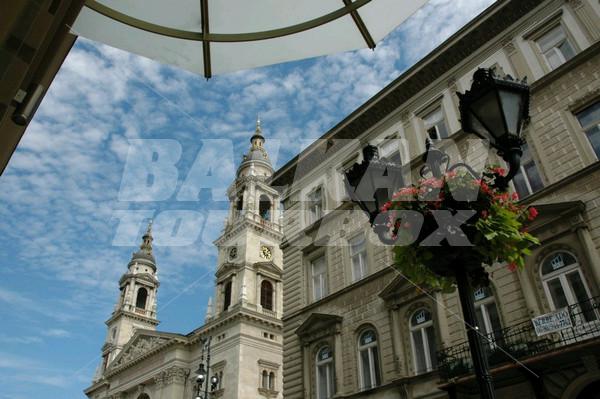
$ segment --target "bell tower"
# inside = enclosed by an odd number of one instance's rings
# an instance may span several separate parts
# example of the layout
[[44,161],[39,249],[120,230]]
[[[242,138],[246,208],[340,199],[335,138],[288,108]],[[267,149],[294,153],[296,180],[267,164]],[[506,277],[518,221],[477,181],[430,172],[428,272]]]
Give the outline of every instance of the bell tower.
[[139,251],[134,252],[128,265],[128,269],[119,280],[119,296],[112,315],[106,322],[108,330],[105,342],[102,348],[102,354],[103,360],[99,370],[101,374],[108,366],[134,334],[136,329],[146,329],[155,330],[159,322],[156,317],[157,292],[159,285],[156,262],[152,250],[152,220],[142,238]]
[[257,119],[255,131],[251,138],[249,151],[244,155],[237,171],[235,180],[228,189],[230,208],[223,234],[214,242],[218,248],[217,287],[215,300],[211,305],[211,313],[206,317],[213,318],[236,307],[244,307],[260,311],[262,313],[281,317],[282,312],[281,279],[282,255],[279,247],[282,237],[282,232],[280,224],[279,193],[268,184],[273,170],[268,154],[264,146],[265,139],[262,133],[261,122]]

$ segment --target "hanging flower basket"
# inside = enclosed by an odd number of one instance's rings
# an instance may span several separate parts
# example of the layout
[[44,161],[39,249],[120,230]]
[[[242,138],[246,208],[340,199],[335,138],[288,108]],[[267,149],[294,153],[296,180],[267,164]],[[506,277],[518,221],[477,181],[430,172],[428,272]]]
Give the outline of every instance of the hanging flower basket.
[[386,217],[390,235],[395,242],[394,249],[396,267],[415,284],[423,284],[446,291],[452,291],[456,268],[466,268],[474,284],[487,286],[488,278],[483,265],[491,265],[496,262],[505,262],[511,270],[524,267],[526,257],[530,252],[529,247],[539,244],[538,240],[527,231],[527,225],[537,217],[537,209],[518,204],[518,196],[494,188],[495,180],[506,175],[502,167],[487,168],[481,179],[476,179],[466,172],[448,172],[441,178],[420,179],[417,183],[396,192],[390,201],[381,208]]

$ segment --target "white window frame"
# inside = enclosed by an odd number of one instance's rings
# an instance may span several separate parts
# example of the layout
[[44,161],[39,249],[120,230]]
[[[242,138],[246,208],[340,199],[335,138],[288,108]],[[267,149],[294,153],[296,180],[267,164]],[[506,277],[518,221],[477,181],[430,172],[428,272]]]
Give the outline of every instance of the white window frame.
[[[411,314],[409,321],[409,325],[411,344],[413,359],[413,365],[415,374],[421,374],[429,372],[433,370],[433,360],[430,355],[431,351],[430,344],[427,333],[427,328],[432,328],[435,336],[435,330],[433,322],[433,315],[427,308],[420,308]],[[420,370],[417,361],[416,342],[415,344],[414,334],[420,334],[423,344],[425,364],[425,370]],[[431,317],[430,319],[422,323],[414,325],[412,323],[412,319],[417,313],[423,311],[428,313]]]
[[[496,307],[496,311],[500,317],[500,315],[496,300],[491,288],[487,288],[490,290],[490,295],[478,300],[477,297],[477,292],[480,290],[485,290],[486,288],[480,288],[474,291],[474,301],[475,311],[480,310],[482,317],[484,325],[480,326],[485,330],[480,332],[487,337],[492,337],[493,333],[498,329],[494,329],[489,312],[489,308],[492,306]],[[492,342],[490,342],[490,347],[494,348],[495,344]],[[499,327],[501,329],[502,327],[502,323]]]
[[[545,293],[552,310],[557,310],[554,299],[552,296],[548,283],[558,278],[567,301],[568,305],[572,306],[577,304],[578,300],[575,296],[567,279],[567,274],[578,273],[588,298],[591,298],[591,294],[589,288],[582,272],[581,267],[575,255],[569,251],[563,250],[555,251],[545,257],[540,266],[540,274]],[[559,253],[566,253],[572,256],[577,261],[573,264],[561,267],[552,272],[547,274],[543,274],[543,265],[547,259]]]
[[[311,225],[319,220],[323,217],[324,203],[323,186],[319,185],[306,194],[307,202],[306,208],[307,210],[307,224]],[[320,193],[318,201],[312,198],[317,196],[316,195],[317,192]]]
[[[517,175],[522,176],[525,186],[527,190],[527,193],[519,193],[513,179],[513,185],[514,191],[519,194],[520,198],[524,198],[533,194],[543,189],[545,185],[539,168],[536,162],[533,157],[528,143],[523,146],[523,153],[528,155],[521,159],[521,161]],[[526,172],[526,165],[533,164],[535,168],[540,179],[541,187],[539,189],[534,191],[532,187],[529,175]]]
[[[364,390],[374,388],[380,385],[382,381],[377,381],[377,370],[381,371],[378,362],[376,362],[374,352],[378,350],[378,336],[374,328],[369,328],[362,331],[359,336],[358,343],[358,362],[360,390]],[[368,354],[369,369],[371,384],[371,386],[365,386],[365,376],[363,372],[362,356],[360,355],[366,350]],[[369,343],[362,345],[361,342],[361,337],[371,330],[376,339]],[[379,352],[378,354],[378,360],[379,358]]]
[[587,143],[591,149],[592,154],[597,158],[595,159],[600,159],[600,147],[597,153],[588,134],[588,132],[596,127],[600,130],[600,120],[595,120],[589,125],[584,126],[579,116],[581,114],[591,108],[596,106],[600,106],[600,99],[596,99],[596,100],[578,111],[574,113],[574,115],[586,138]]
[[[368,272],[367,240],[367,239],[364,233],[361,233],[348,240],[349,249],[350,255],[351,270],[352,278],[352,282],[356,282],[362,279],[367,276]],[[356,247],[360,247],[360,251],[354,252]],[[359,269],[359,273],[357,273],[357,269]],[[357,266],[356,262],[358,262],[358,267]]]
[[[310,261],[311,293],[312,302],[315,302],[327,296],[328,294],[328,286],[327,265],[326,258],[324,254],[314,258]],[[315,275],[315,263],[322,261],[323,265],[323,272]],[[321,296],[317,296],[317,289],[316,291],[317,283],[321,289]]]
[[[558,68],[571,59],[567,60],[561,49],[560,51],[560,46],[566,42],[571,48],[575,56],[577,54],[577,50],[574,44],[570,38],[566,27],[561,23],[557,23],[553,25],[542,34],[535,38],[536,45],[543,59],[550,71],[552,71]],[[558,40],[554,43],[545,52],[539,42],[557,29],[562,30],[563,37]],[[553,66],[550,61],[548,55],[552,51],[558,58],[561,64]]]
[[[334,368],[334,357],[332,354],[331,347],[328,345],[323,345],[317,352],[315,361],[316,389],[316,393],[317,399],[329,399],[334,396],[335,391]],[[324,393],[320,391],[321,381],[319,372],[321,368],[325,368],[326,380],[326,389],[325,396],[321,395]],[[319,354],[325,349],[329,349],[330,357],[324,360],[319,360]]]
[[395,162],[400,165],[402,164],[403,156],[402,147],[400,143],[402,139],[398,138],[395,134],[387,137],[383,139],[381,143],[378,145],[379,157],[389,159],[388,157],[391,155],[399,157],[399,162]]
[[[426,113],[421,118],[424,124],[425,130],[426,135],[433,140],[440,140],[448,138],[450,135],[450,130],[447,122],[446,117],[442,103],[441,102],[432,108]],[[446,132],[446,136],[444,138],[441,134],[439,127],[441,123],[444,127]],[[436,137],[434,138],[429,135],[429,131],[434,128],[436,133]],[[440,118],[433,118],[433,116],[439,114]]]

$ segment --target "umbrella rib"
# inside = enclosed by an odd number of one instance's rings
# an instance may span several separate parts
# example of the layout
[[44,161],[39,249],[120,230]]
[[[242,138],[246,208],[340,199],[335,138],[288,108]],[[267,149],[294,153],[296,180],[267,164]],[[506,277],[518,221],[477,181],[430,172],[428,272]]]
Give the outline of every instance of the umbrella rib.
[[[350,14],[367,45],[371,50],[375,49],[376,45],[373,39],[364,22],[356,9],[350,11]],[[343,0],[344,5],[347,7],[352,5],[352,0]]]
[[203,56],[204,72],[205,78],[208,79],[211,77],[211,64],[210,41],[206,39],[209,34],[209,23],[208,4],[208,0],[200,0],[201,9],[202,31],[203,40],[202,41]]
[[139,19],[118,11],[94,0],[86,0],[85,6],[100,14],[117,22],[142,30],[155,34],[186,40],[213,42],[241,42],[265,40],[276,38],[303,32],[320,26],[340,18],[357,10],[368,3],[373,0],[355,0],[348,5],[317,18],[297,24],[286,27],[263,31],[243,33],[223,34],[207,33],[178,29],[160,25]]

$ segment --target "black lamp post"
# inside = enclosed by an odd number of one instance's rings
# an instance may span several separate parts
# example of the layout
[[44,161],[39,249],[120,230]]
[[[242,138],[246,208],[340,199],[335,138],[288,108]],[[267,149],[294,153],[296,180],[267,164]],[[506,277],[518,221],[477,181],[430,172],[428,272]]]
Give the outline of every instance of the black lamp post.
[[[211,358],[210,353],[210,344],[212,337],[203,340],[203,348],[202,353],[201,362],[196,373],[196,392],[195,399],[209,399],[209,383],[203,384],[205,383],[210,372],[210,362]],[[212,394],[218,386],[219,380],[217,376],[213,375],[210,379],[210,393]],[[205,349],[207,353],[206,356],[206,369],[203,362],[204,360],[204,355]],[[204,385],[204,392],[202,391]]]
[[[509,165],[509,171],[505,177],[497,178],[494,183],[495,187],[501,190],[506,190],[510,181],[519,170],[523,143],[522,132],[529,120],[529,88],[525,81],[517,82],[509,76],[502,78],[495,76],[492,70],[480,69],[474,74],[474,79],[471,89],[464,94],[458,93],[460,100],[461,123],[464,131],[476,134],[490,143]],[[356,162],[346,174],[346,186],[352,201],[356,203],[368,214],[371,225],[384,244],[395,244],[390,236],[385,215],[380,208],[391,199],[392,193],[403,186],[403,174],[400,166],[379,159],[376,147],[368,145],[363,150],[364,159],[360,164]],[[494,399],[494,389],[484,348],[478,329],[471,283],[469,276],[485,275],[482,263],[469,258],[462,264],[453,265],[452,272],[455,276],[464,317],[474,369],[480,389],[480,398],[487,399]],[[428,172],[439,179],[448,170],[464,167],[473,173],[468,165],[460,163],[450,166],[449,156],[435,147],[431,141],[427,139],[427,151],[423,158],[425,164],[420,173],[424,177]]]

